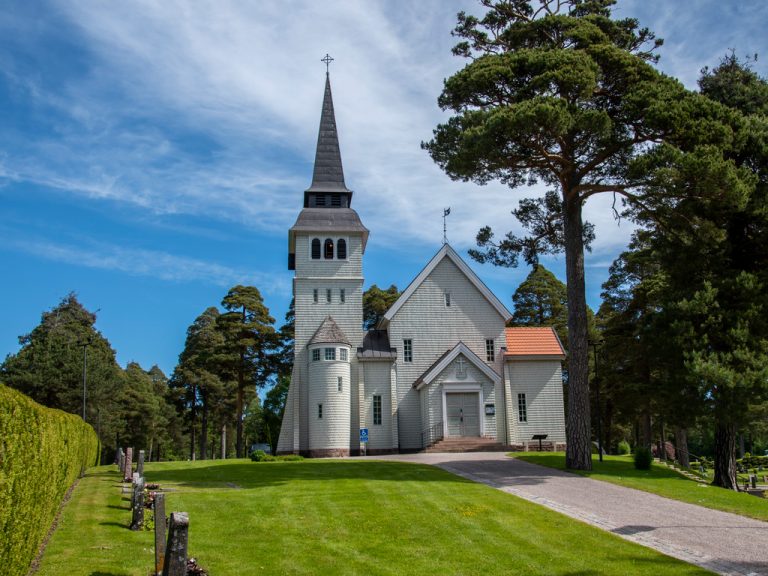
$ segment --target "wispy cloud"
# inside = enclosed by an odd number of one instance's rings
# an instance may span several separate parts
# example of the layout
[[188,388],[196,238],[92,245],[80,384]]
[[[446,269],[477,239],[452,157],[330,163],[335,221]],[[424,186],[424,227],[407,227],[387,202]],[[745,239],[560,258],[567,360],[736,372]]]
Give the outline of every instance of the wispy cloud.
[[2,249],[18,251],[48,260],[86,267],[125,273],[130,275],[151,277],[174,282],[200,282],[227,287],[237,284],[251,284],[262,286],[265,293],[273,293],[284,292],[290,289],[289,283],[284,279],[273,275],[237,269],[219,264],[153,250],[141,250],[103,244],[86,247],[51,242],[44,240],[14,240],[4,244]]

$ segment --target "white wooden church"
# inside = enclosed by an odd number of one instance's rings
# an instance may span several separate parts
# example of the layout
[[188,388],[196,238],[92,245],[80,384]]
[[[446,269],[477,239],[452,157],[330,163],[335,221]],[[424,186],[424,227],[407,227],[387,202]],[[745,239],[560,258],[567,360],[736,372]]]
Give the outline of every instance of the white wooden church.
[[[327,75],[312,183],[304,195],[303,208],[289,233],[289,269],[295,271],[293,286],[295,302],[295,360],[278,446],[278,453],[298,453],[314,457],[357,455],[364,447],[368,454],[416,451],[427,449],[523,449],[537,435],[547,435],[546,442],[564,450],[565,432],[561,364],[566,355],[556,334],[551,328],[504,328],[511,314],[448,243],[441,247],[372,331],[363,331],[363,258],[369,233],[351,206],[353,193],[345,185],[329,79]],[[361,443],[361,429],[367,429],[367,443]]]

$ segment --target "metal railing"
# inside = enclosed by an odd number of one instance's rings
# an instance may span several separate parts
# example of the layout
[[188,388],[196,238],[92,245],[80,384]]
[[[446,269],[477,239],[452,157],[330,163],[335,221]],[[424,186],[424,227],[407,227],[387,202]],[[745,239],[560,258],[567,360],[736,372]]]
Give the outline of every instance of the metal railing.
[[421,440],[422,448],[426,448],[434,444],[443,438],[443,422],[441,421],[426,429],[421,432]]

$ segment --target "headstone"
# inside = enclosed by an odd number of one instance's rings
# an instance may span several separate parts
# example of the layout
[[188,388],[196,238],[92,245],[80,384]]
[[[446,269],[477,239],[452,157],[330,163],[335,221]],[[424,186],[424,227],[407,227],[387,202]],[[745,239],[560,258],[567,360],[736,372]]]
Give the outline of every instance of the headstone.
[[170,518],[169,527],[165,559],[162,576],[186,576],[187,572],[187,552],[189,520],[186,512],[172,512]]
[[164,493],[156,493],[154,500],[155,543],[155,575],[162,576],[166,549],[166,521],[165,512]]
[[133,486],[133,498],[131,530],[138,530],[142,529],[144,522],[144,479],[136,474],[136,480]]
[[130,482],[132,478],[132,461],[133,449],[129,446],[126,450],[125,462],[124,463],[123,474],[124,482]]
[[140,449],[138,457],[137,470],[138,474],[143,477],[144,475],[144,469],[145,451]]
[[125,454],[122,448],[119,448],[118,455],[118,467],[120,472],[124,474],[124,470]]
[[756,489],[757,487],[757,476],[755,475],[750,475],[749,477],[752,489]]

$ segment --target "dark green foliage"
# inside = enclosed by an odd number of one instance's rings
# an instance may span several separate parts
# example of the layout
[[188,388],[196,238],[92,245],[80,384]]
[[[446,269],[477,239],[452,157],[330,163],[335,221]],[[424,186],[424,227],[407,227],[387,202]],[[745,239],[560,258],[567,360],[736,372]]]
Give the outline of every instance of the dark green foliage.
[[255,462],[266,461],[268,455],[262,450],[256,450],[252,452],[250,456],[251,460]]
[[250,458],[254,462],[296,462],[304,460],[302,456],[295,454],[280,455],[276,456],[267,454],[262,450],[256,450],[251,453]]
[[621,440],[618,444],[617,447],[617,454],[622,455],[626,455],[631,453],[631,448],[629,443],[625,440]]
[[635,449],[634,458],[634,465],[637,470],[649,470],[651,466],[653,460],[653,456],[651,450],[644,446],[640,446]]
[[380,289],[375,284],[363,293],[363,326],[366,331],[375,328],[378,323],[387,311],[395,302],[398,298],[400,293],[394,284],[385,290]]
[[21,576],[25,574],[52,522],[67,490],[87,468],[97,463],[99,443],[94,429],[78,416],[41,406],[19,392],[0,384],[0,536],[0,566],[4,575]]

